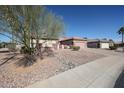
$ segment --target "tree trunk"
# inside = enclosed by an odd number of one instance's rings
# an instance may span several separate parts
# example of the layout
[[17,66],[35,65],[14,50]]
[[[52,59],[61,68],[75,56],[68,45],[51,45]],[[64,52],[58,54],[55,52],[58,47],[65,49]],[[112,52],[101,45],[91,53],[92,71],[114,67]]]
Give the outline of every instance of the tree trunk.
[[122,31],[122,46],[124,42],[123,38],[124,34]]
[[15,47],[14,42],[15,44],[14,39],[14,32],[12,32],[12,44],[11,48],[14,49],[15,49]]
[[122,43],[123,53],[124,51],[124,32],[122,32]]

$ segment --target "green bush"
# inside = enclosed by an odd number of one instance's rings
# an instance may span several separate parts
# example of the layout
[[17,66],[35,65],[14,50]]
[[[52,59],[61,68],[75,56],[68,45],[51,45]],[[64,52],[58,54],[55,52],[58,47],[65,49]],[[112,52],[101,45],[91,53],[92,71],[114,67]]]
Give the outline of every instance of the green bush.
[[68,49],[68,47],[66,46],[64,46],[64,49]]
[[23,46],[20,51],[22,54],[30,54],[34,52],[34,49],[32,48],[27,49],[25,46]]
[[22,54],[26,52],[24,45],[23,47],[21,47],[20,53],[22,53]]
[[71,48],[75,51],[77,51],[81,48],[78,46],[73,46],[73,48]]
[[2,48],[2,44],[0,44],[0,48]]
[[70,46],[69,49],[73,49],[73,46]]
[[109,47],[110,49],[111,50],[116,50],[117,48],[117,46],[113,45],[115,46],[111,46]]

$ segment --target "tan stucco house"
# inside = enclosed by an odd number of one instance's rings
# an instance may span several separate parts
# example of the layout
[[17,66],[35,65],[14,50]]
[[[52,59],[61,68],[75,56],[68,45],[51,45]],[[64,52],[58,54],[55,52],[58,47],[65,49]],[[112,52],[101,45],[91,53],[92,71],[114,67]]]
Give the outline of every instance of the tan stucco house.
[[[44,38],[42,38],[39,40],[39,44],[42,44],[42,47],[48,47],[54,50],[59,49],[59,40],[58,39],[54,39],[50,38],[52,39]],[[33,39],[33,44],[35,48],[36,45],[36,39]]]

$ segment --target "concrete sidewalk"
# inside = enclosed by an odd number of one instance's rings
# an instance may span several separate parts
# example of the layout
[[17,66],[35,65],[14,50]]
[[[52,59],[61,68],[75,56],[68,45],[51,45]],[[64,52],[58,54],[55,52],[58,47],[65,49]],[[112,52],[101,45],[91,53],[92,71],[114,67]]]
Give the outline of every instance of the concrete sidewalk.
[[115,82],[122,70],[124,65],[124,58],[121,56],[112,55],[101,59],[96,60],[80,66],[65,72],[61,73],[58,75],[52,77],[43,81],[38,82],[32,85],[28,86],[30,88],[42,88],[40,87],[49,88],[78,88],[82,87],[86,88],[90,87],[95,88],[99,87],[102,88],[106,87],[107,88],[112,88],[114,86]]

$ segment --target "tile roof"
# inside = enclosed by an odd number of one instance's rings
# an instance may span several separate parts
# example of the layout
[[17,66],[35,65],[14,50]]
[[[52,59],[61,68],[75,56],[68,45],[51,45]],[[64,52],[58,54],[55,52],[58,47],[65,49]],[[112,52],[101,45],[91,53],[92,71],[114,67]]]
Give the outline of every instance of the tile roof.
[[69,38],[65,38],[60,40],[60,41],[73,40],[85,40],[86,41],[88,39],[84,39],[79,37],[73,37]]
[[86,41],[91,42],[111,42],[109,40],[105,40],[95,39],[89,39]]

